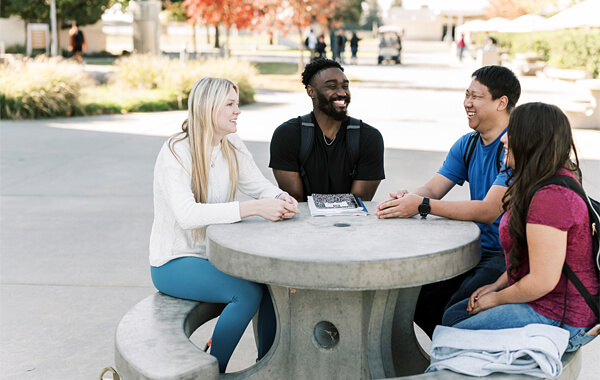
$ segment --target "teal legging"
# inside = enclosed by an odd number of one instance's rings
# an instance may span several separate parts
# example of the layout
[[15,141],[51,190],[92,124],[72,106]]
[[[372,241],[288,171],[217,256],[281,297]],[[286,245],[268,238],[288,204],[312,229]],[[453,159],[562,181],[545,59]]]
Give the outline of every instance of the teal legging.
[[220,373],[224,373],[231,356],[243,334],[248,324],[260,307],[258,322],[258,359],[262,358],[269,350],[273,342],[276,329],[276,319],[270,295],[266,286],[234,277],[224,273],[215,268],[209,261],[196,257],[185,257],[172,260],[159,267],[151,267],[151,274],[154,285],[161,292],[174,297],[212,303],[223,303],[227,304],[220,316],[214,329],[210,353],[218,359]]

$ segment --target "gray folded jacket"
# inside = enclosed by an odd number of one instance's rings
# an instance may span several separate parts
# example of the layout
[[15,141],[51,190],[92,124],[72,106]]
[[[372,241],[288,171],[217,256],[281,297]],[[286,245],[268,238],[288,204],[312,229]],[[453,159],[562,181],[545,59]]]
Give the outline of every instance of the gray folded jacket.
[[437,326],[433,335],[430,355],[431,363],[425,372],[432,372],[446,369],[473,376],[486,376],[494,372],[500,372],[512,374],[524,374],[537,377],[554,379],[560,375],[562,371],[561,357],[567,347],[569,339],[569,331],[558,327],[541,324],[532,324],[525,327],[499,330],[468,330],[442,326]]

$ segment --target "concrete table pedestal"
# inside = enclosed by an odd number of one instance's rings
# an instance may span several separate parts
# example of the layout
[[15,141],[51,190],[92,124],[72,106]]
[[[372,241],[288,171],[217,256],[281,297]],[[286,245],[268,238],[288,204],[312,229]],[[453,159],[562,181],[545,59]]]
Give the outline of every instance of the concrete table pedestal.
[[[208,259],[223,272],[252,281],[269,284],[278,320],[277,333],[273,347],[261,361],[245,371],[226,375],[230,379],[360,379],[381,378],[420,373],[427,367],[429,361],[422,354],[413,329],[414,310],[421,285],[453,277],[470,269],[478,263],[479,229],[474,223],[453,221],[437,217],[384,220],[378,220],[374,215],[349,217],[311,217],[306,204],[300,205],[301,214],[292,219],[274,223],[258,218],[249,218],[239,223],[227,225],[212,225],[207,230]],[[376,209],[376,203],[367,202],[367,209],[372,212]]]

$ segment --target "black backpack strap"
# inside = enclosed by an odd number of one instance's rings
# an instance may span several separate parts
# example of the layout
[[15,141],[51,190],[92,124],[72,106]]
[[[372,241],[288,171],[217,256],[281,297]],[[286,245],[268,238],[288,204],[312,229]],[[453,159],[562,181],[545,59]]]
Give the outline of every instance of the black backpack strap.
[[470,162],[480,136],[481,135],[477,132],[473,132],[469,137],[469,138],[466,149],[465,150],[463,158],[466,169],[468,170]]
[[302,116],[298,116],[298,121],[301,127],[301,139],[299,159],[300,165],[300,174],[305,188],[306,196],[310,195],[312,194],[310,186],[304,167],[308,158],[309,154],[312,149],[313,144],[314,140],[314,131],[315,127],[310,113]]
[[497,150],[496,159],[497,172],[499,173],[501,169],[502,165],[502,153],[504,146],[502,142],[500,142]]
[[[464,153],[463,159],[468,172],[469,165],[473,154],[480,136],[479,132],[473,132],[469,137],[468,143]],[[501,169],[503,160],[502,153],[504,146],[502,142],[498,146],[496,154],[496,164],[497,172],[499,173]]]
[[347,127],[347,137],[346,135],[347,143],[347,149],[350,160],[352,164],[352,170],[350,176],[353,178],[357,175],[357,168],[359,157],[359,153],[360,131],[362,124],[362,120],[350,117]]
[[[577,289],[596,316],[596,317],[600,319],[600,301],[598,297],[592,296],[588,290],[577,276],[566,262],[565,262],[563,266],[563,272],[566,276],[568,280],[572,282],[576,289]],[[566,305],[565,307],[565,313],[566,311]]]

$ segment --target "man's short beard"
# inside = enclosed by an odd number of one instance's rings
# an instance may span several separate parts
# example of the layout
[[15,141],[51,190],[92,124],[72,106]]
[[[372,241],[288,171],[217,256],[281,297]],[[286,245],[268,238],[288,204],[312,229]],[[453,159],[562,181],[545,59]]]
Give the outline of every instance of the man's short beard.
[[347,107],[340,111],[336,111],[334,107],[332,102],[331,102],[322,94],[318,93],[317,96],[319,104],[318,108],[324,113],[331,117],[337,121],[344,121],[347,117]]

